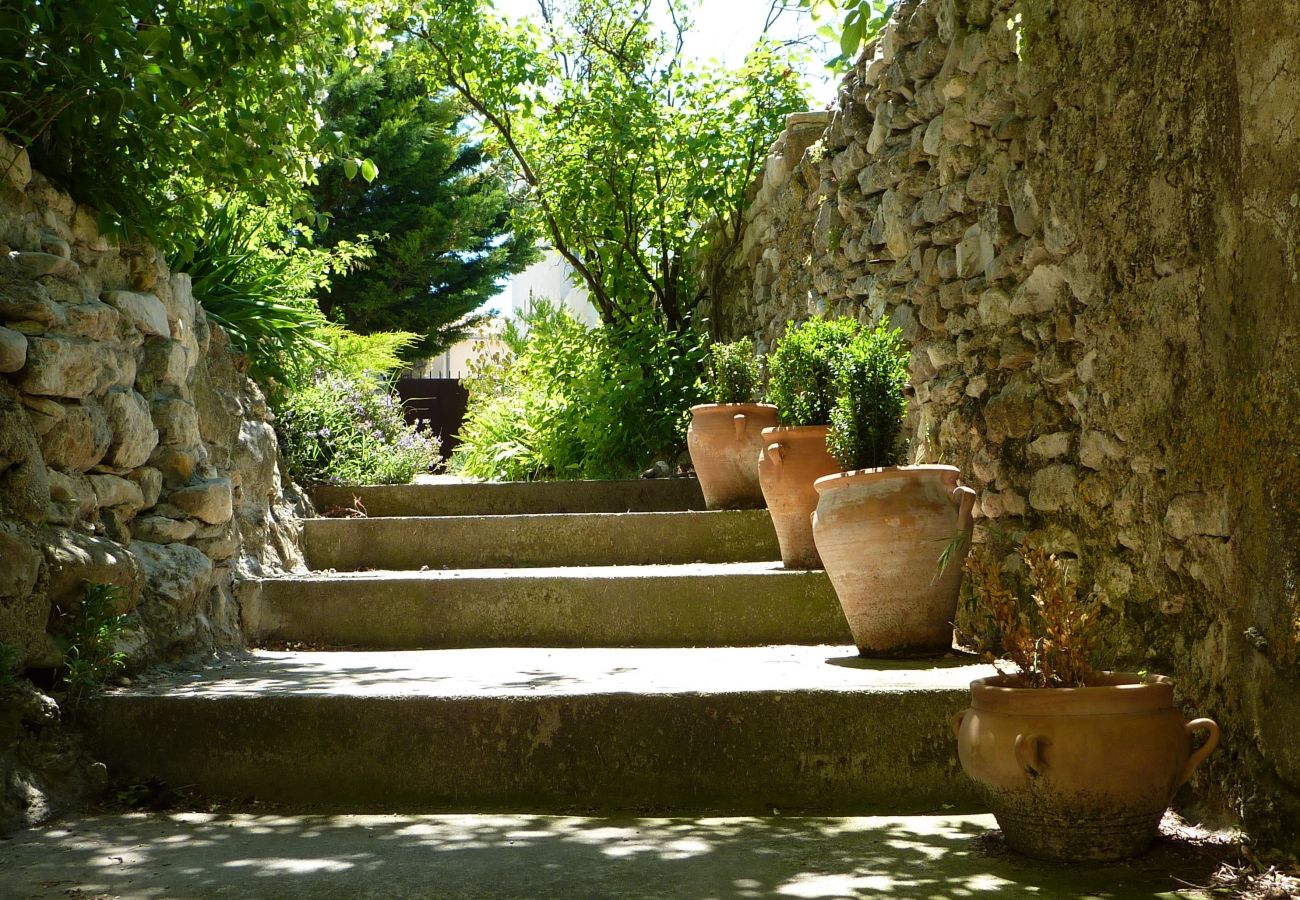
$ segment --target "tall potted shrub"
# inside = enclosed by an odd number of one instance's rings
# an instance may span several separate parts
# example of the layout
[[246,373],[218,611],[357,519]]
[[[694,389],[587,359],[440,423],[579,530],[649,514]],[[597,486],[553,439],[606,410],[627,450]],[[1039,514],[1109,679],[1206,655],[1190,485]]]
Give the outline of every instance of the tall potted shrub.
[[752,340],[713,344],[709,349],[706,374],[708,391],[714,402],[691,407],[692,417],[687,433],[688,449],[708,509],[762,508],[763,501],[758,472],[758,457],[763,445],[762,430],[777,424],[776,406],[757,402],[760,388],[760,366]]
[[958,485],[958,469],[942,465],[905,466],[901,429],[906,406],[907,354],[898,331],[881,327],[859,333],[849,346],[841,371],[841,394],[832,415],[827,444],[843,471],[817,479],[814,486],[819,495],[813,525],[816,547],[843,608],[858,649],[865,656],[905,656],[947,652],[952,646],[952,627],[962,575],[961,565],[971,537],[974,490]]
[[[978,553],[967,560],[977,611],[983,613],[1010,666],[997,663],[1001,674],[971,682],[971,706],[954,717],[961,766],[976,784],[1012,848],[1035,857],[1072,861],[1107,861],[1135,856],[1149,845],[1174,794],[1218,744],[1220,728],[1208,717],[1185,722],[1173,703],[1173,681],[1166,676],[1093,670],[1088,661],[1101,623],[1095,598],[1080,599],[1069,562],[1028,547],[1021,549],[1032,591],[1032,604],[1024,604],[1004,580],[1002,554]],[[1206,732],[1204,744],[1193,750],[1192,734]]]
[[841,469],[825,446],[829,422],[837,397],[839,374],[850,342],[861,329],[856,319],[844,318],[832,320],[812,319],[789,327],[769,356],[769,397],[777,406],[779,425],[762,431],[765,444],[759,463],[760,483],[777,535],[785,568],[818,568],[821,564],[812,534],[811,515],[817,504],[817,493],[813,485],[817,478]]

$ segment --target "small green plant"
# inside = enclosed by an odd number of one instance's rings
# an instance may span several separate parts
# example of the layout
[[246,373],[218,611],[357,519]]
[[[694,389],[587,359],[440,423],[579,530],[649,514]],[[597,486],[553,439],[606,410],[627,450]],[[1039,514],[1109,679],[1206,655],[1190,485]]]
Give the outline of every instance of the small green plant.
[[305,483],[330,482],[349,484],[398,484],[410,482],[414,476],[431,470],[440,460],[440,443],[438,439],[405,422],[400,402],[395,397],[391,386],[383,377],[319,373],[311,384],[293,393],[283,404],[280,419],[286,463],[292,477]]
[[15,686],[18,682],[19,658],[17,650],[8,644],[0,641],[0,691],[4,691]]
[[75,706],[107,680],[125,668],[126,656],[115,649],[115,644],[127,627],[129,616],[118,612],[123,600],[121,587],[114,584],[86,582],[80,603],[68,610],[57,610],[58,617],[55,628],[55,639],[64,657],[56,675],[69,703]]
[[848,470],[899,465],[905,456],[900,434],[905,411],[908,355],[901,338],[901,329],[886,330],[883,324],[871,330],[861,331],[850,344],[840,372],[840,394],[831,417],[827,446],[832,455]]
[[832,320],[810,319],[798,325],[790,326],[776,344],[770,358],[769,398],[778,407],[778,417],[781,424],[795,426],[828,425],[837,401],[841,374],[847,360],[850,344],[862,329],[856,319],[846,317]]
[[752,340],[746,339],[728,343],[715,343],[710,346],[707,364],[707,381],[711,398],[715,403],[749,403],[757,401],[760,385],[760,364]]

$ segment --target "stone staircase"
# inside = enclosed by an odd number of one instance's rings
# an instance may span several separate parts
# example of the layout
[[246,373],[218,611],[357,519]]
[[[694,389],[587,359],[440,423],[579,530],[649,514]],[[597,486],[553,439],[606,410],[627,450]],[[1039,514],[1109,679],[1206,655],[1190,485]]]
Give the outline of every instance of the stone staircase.
[[435,484],[320,492],[317,508],[364,503],[369,518],[317,518],[304,523],[304,549],[312,572],[267,580],[243,608],[246,636],[259,650],[201,671],[149,679],[103,696],[91,711],[96,751],[115,773],[153,777],[212,796],[270,802],[301,811],[631,812],[766,814],[773,810],[855,814],[974,809],[973,794],[958,768],[948,720],[967,700],[966,685],[987,670],[953,660],[885,663],[858,658],[825,573],[784,571],[766,511],[705,511],[695,481],[668,480],[507,485]]

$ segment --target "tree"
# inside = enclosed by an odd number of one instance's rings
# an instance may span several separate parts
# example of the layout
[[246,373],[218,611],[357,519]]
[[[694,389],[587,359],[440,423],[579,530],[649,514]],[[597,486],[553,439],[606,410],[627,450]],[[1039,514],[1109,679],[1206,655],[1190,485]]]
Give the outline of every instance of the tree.
[[369,71],[347,69],[331,80],[325,105],[326,129],[348,133],[353,152],[376,162],[379,176],[371,182],[355,177],[355,160],[336,160],[321,167],[313,194],[318,210],[329,217],[329,225],[317,238],[327,246],[371,236],[374,257],[334,282],[318,299],[324,313],[361,333],[395,330],[413,331],[423,336],[411,354],[433,355],[462,337],[482,316],[473,313],[496,293],[503,277],[521,271],[536,257],[534,232],[515,214],[518,201],[481,144],[473,141],[463,120],[465,108],[455,97],[429,90],[430,84],[402,61],[409,49],[402,46]]
[[301,204],[304,186],[313,177],[313,160],[347,152],[345,137],[320,128],[316,105],[327,72],[341,65],[363,65],[376,54],[395,0],[369,0],[364,4],[341,4],[331,0],[264,0],[236,3],[219,0],[0,0],[0,132],[31,151],[33,165],[100,210],[105,222],[142,232],[166,248],[196,243],[209,212],[235,194],[246,204],[309,213]]
[[747,193],[788,113],[805,107],[799,76],[771,47],[759,47],[739,72],[712,66],[689,68],[679,56],[686,23],[677,0],[667,3],[671,28],[660,31],[650,22],[649,3],[635,0],[574,0],[561,10],[550,0],[540,0],[541,26],[527,20],[510,24],[486,11],[478,0],[425,0],[408,29],[422,51],[417,58],[431,78],[450,85],[483,121],[503,150],[512,156],[529,191],[529,207],[541,233],[578,273],[606,323],[623,324],[650,310],[670,330],[685,328],[692,299],[692,259],[709,221],[738,232]]

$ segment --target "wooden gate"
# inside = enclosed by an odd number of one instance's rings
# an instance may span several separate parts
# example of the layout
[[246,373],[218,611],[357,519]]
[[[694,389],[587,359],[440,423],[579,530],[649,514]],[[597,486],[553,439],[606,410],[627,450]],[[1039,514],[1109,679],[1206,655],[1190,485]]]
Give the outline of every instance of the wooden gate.
[[469,393],[456,378],[402,378],[397,381],[397,390],[402,402],[407,423],[424,420],[423,427],[440,437],[442,444],[442,453],[445,458],[458,443],[457,437],[465,418]]

